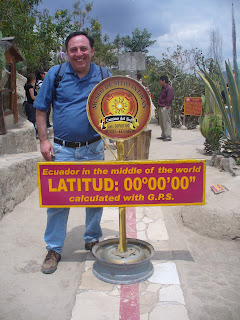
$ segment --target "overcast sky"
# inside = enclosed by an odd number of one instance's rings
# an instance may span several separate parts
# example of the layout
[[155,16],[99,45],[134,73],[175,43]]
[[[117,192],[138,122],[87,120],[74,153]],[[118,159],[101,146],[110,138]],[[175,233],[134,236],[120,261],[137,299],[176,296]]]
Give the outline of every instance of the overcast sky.
[[[112,41],[118,34],[123,35],[130,35],[137,27],[142,31],[145,27],[152,35],[152,40],[157,40],[156,44],[149,48],[149,54],[161,59],[163,53],[169,46],[172,53],[176,48],[178,44],[185,49],[197,48],[202,50],[204,54],[207,54],[210,44],[210,32],[212,29],[217,30],[220,34],[223,42],[222,46],[223,60],[232,60],[232,0],[203,0],[199,1],[195,0],[118,0],[94,0],[91,16],[98,19],[102,26],[103,34],[107,33]],[[43,0],[40,8],[48,8],[52,13],[59,9],[68,9],[72,12],[74,0]],[[234,5],[237,40],[237,56],[239,62],[240,60],[240,0],[233,0]]]

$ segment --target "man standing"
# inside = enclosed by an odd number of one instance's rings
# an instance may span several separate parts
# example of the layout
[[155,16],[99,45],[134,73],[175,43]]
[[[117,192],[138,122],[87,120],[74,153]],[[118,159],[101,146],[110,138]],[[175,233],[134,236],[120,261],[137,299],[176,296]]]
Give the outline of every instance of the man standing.
[[160,77],[160,83],[162,88],[161,92],[159,96],[158,104],[159,108],[159,121],[162,132],[161,137],[156,138],[165,141],[171,141],[172,139],[172,130],[171,119],[170,115],[172,102],[173,98],[173,88],[169,85],[169,81],[167,75],[166,77],[165,75]]
[[[83,32],[73,32],[67,38],[65,42],[67,55],[69,60],[67,64],[65,72],[56,89],[55,86],[55,80],[59,70],[59,66],[52,67],[48,72],[44,80],[40,91],[34,104],[36,111],[37,123],[41,152],[46,161],[77,161],[104,160],[104,143],[100,136],[92,127],[88,120],[86,106],[88,97],[91,91],[102,79],[102,73],[100,67],[90,62],[94,54],[94,39]],[[48,253],[44,261],[42,268],[42,272],[48,274],[55,271],[60,260],[66,234],[67,223],[69,212],[69,208],[47,208],[47,224],[44,239],[47,245]],[[86,229],[84,234],[85,246],[85,250],[92,250],[92,248],[99,240],[102,235],[100,224],[103,208],[86,208]],[[47,133],[47,127],[46,123],[47,111],[51,103],[53,108],[53,121],[54,145],[49,141]]]

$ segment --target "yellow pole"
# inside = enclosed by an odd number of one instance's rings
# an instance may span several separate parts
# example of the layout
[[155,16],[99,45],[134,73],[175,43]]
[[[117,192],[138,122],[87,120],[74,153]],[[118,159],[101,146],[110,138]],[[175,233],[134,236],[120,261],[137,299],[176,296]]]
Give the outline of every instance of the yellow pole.
[[[127,250],[126,230],[126,208],[124,207],[120,207],[119,210],[119,243],[118,250],[121,252],[126,252]],[[124,145],[124,141],[118,141],[117,144],[117,153],[118,157],[117,161],[124,161],[125,154]]]

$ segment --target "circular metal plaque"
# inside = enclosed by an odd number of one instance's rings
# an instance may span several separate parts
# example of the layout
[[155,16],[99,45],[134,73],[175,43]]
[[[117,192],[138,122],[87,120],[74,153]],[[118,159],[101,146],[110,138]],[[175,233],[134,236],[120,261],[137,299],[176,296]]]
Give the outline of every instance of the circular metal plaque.
[[137,81],[131,78],[122,76],[112,76],[114,77],[107,78],[100,82],[91,92],[88,99],[87,110],[89,120],[94,129],[100,134],[108,138],[116,140],[125,140],[139,134],[147,125],[150,119],[151,113],[151,103],[150,98],[145,88]]

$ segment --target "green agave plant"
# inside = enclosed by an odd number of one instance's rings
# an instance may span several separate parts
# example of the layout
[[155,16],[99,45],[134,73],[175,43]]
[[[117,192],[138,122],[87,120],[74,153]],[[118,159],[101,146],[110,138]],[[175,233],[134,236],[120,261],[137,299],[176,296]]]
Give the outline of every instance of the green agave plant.
[[220,153],[221,145],[220,141],[223,136],[223,127],[222,116],[220,111],[206,84],[205,85],[205,95],[201,96],[202,102],[203,114],[201,118],[200,126],[200,130],[202,134],[205,138],[204,147],[205,154],[209,154],[210,155],[214,152]]
[[230,138],[233,142],[240,143],[240,74],[236,60],[234,63],[235,77],[231,67],[230,62],[225,62],[228,82],[228,89],[222,72],[218,64],[219,73],[221,78],[221,82],[225,93],[226,100],[226,104],[228,107],[228,113],[222,98],[221,93],[215,82],[211,79],[209,75],[204,71],[202,75],[199,71],[198,73],[205,83],[212,94],[222,115],[223,120],[228,131]]
[[206,84],[205,86],[205,95],[201,97],[202,100],[203,114],[200,125],[200,130],[203,136],[207,139],[208,139],[211,134],[210,125],[212,117],[213,118],[217,118],[218,120],[217,122],[218,126],[222,126],[222,117],[221,112],[220,112],[214,99],[211,99],[210,94],[210,92]]

